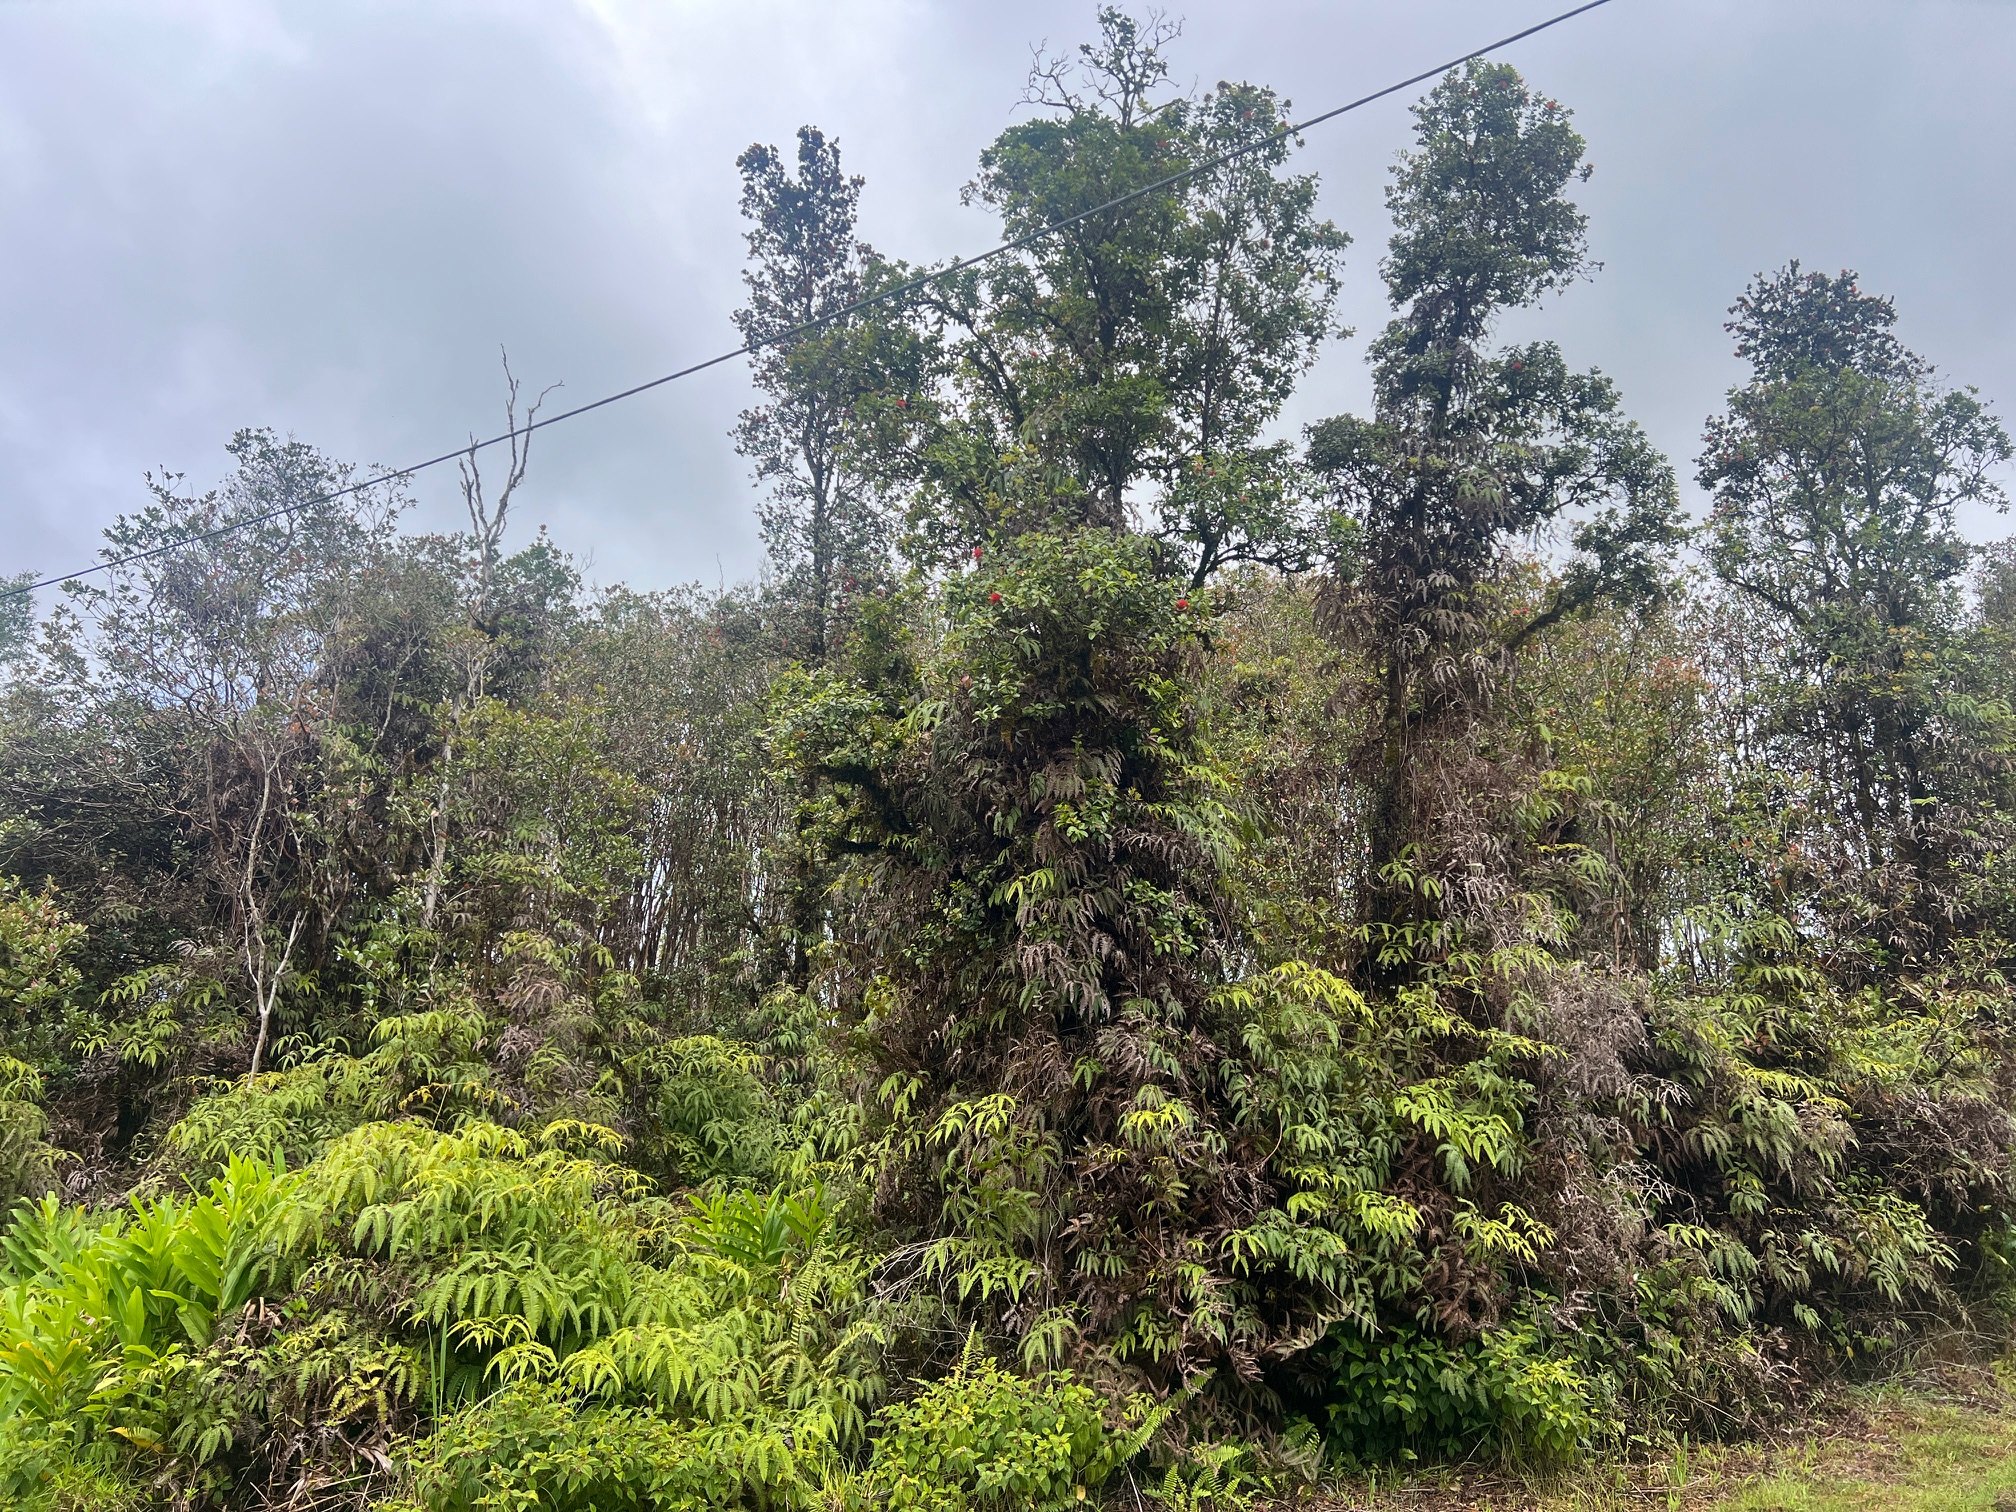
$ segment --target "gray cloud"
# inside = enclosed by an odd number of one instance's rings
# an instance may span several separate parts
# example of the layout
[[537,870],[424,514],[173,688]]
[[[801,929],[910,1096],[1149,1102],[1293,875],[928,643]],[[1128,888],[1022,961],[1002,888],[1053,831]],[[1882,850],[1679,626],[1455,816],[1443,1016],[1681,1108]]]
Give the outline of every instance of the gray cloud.
[[[140,499],[139,473],[161,464],[205,482],[222,468],[221,442],[239,425],[272,424],[356,461],[403,463],[496,423],[498,344],[533,383],[562,379],[576,402],[729,346],[741,250],[733,156],[812,120],[839,138],[850,167],[868,176],[864,229],[883,250],[921,260],[985,246],[994,228],[957,198],[979,148],[1011,117],[1031,42],[1074,43],[1089,29],[1092,6],[681,0],[274,4],[264,0],[0,2],[0,571],[65,569],[91,559],[102,524]],[[2016,7],[1951,0],[1623,0],[1506,55],[1576,113],[1599,171],[1584,194],[1604,272],[1525,323],[1616,376],[1630,406],[1686,471],[1702,419],[1738,374],[1719,325],[1750,274],[1796,256],[1899,297],[1907,341],[1992,398],[2016,398],[2016,298],[2003,271],[2016,222],[2007,80],[2016,64]],[[749,393],[741,374],[723,369],[541,435],[526,510],[609,578],[649,585],[756,570],[750,486],[724,434]],[[1225,76],[1272,82],[1313,111],[1546,14],[1541,4],[1462,0],[1412,5],[1212,0],[1190,6],[1177,65],[1205,87]],[[1383,174],[1407,133],[1406,103],[1395,99],[1313,133],[1302,161],[1323,175],[1328,211],[1357,238],[1347,271],[1347,316],[1365,333],[1378,326]],[[1363,402],[1362,340],[1339,342],[1310,376],[1291,423]],[[421,483],[423,522],[453,523],[448,479]]]

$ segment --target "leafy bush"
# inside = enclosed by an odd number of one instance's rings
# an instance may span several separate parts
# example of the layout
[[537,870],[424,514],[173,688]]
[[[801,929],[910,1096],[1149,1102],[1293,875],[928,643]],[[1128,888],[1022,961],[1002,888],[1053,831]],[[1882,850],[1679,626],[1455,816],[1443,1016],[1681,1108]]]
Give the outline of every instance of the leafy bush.
[[748,1047],[702,1034],[653,1045],[630,1059],[627,1069],[640,1083],[650,1108],[646,1154],[672,1178],[697,1184],[720,1179],[739,1181],[768,1179],[775,1167],[779,1134],[772,1092],[762,1076],[763,1060]]
[[195,1169],[221,1167],[235,1154],[282,1158],[296,1165],[306,1164],[344,1134],[392,1111],[393,1093],[383,1067],[374,1060],[334,1055],[313,1057],[300,1064],[230,1084],[197,1101],[169,1131],[165,1141],[170,1157]]
[[1054,1512],[1088,1499],[1113,1471],[1138,1452],[1146,1434],[1110,1432],[1099,1395],[1064,1372],[1030,1378],[1009,1374],[970,1345],[957,1370],[908,1400],[884,1408],[863,1488],[873,1501],[893,1509],[947,1512],[992,1508]]
[[38,1195],[52,1185],[57,1152],[46,1142],[47,1121],[41,1105],[48,1073],[60,1067],[61,1020],[82,978],[74,959],[85,932],[60,905],[52,887],[32,895],[12,878],[0,874],[0,1205],[19,1197]]
[[1145,1498],[1172,1512],[1246,1512],[1265,1488],[1254,1472],[1252,1448],[1238,1442],[1206,1442],[1189,1444],[1164,1468],[1161,1478],[1144,1488]]
[[[865,1441],[869,1414],[883,1391],[861,1268],[837,1236],[821,1192],[720,1193],[671,1204],[609,1156],[617,1141],[605,1130],[561,1123],[533,1135],[477,1123],[447,1135],[413,1123],[373,1123],[342,1136],[304,1170],[235,1155],[201,1196],[136,1199],[126,1210],[96,1216],[49,1199],[19,1212],[5,1238],[0,1305],[0,1454],[18,1489],[136,1452],[165,1457],[187,1484],[221,1487],[255,1473],[286,1481],[320,1455],[315,1472],[360,1484],[385,1476],[389,1426],[423,1409],[436,1423],[416,1485],[429,1506],[590,1505],[706,1505],[795,1499]],[[468,1478],[471,1443],[497,1462]]]
[[134,1199],[127,1209],[95,1218],[49,1197],[18,1210],[0,1247],[0,1434],[0,1462],[36,1482],[70,1459],[64,1450],[83,1450],[109,1436],[152,1451],[178,1439],[205,1460],[221,1440],[200,1443],[203,1421],[177,1393],[193,1363],[210,1349],[219,1325],[271,1282],[282,1260],[274,1238],[276,1217],[297,1187],[286,1171],[257,1161],[237,1159],[195,1199]]
[[1527,1461],[1562,1461],[1588,1450],[1605,1428],[1597,1386],[1571,1359],[1545,1352],[1539,1334],[1529,1326],[1514,1326],[1457,1348],[1415,1330],[1397,1330],[1372,1339],[1350,1328],[1338,1330],[1325,1347],[1333,1393],[1328,1403],[1330,1443],[1339,1455],[1360,1463],[1466,1457],[1482,1448]]
[[584,1405],[575,1393],[556,1384],[526,1382],[511,1386],[448,1421],[422,1448],[416,1476],[417,1504],[431,1512],[531,1512],[700,1512],[704,1509],[794,1507],[804,1505],[829,1460],[818,1441],[800,1448],[783,1436],[732,1420],[694,1425],[645,1406]]

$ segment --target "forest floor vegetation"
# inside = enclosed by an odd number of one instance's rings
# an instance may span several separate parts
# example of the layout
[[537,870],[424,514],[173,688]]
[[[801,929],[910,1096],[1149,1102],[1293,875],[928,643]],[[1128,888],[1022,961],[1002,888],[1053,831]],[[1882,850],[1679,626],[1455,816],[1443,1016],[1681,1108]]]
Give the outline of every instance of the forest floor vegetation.
[[1267,1506],[1311,1512],[1676,1512],[2007,1512],[2016,1507],[2016,1368],[2007,1357],[1991,1363],[1946,1363],[1917,1367],[1873,1383],[1838,1387],[1817,1397],[1770,1432],[1740,1443],[1675,1443],[1655,1452],[1608,1458],[1564,1470],[1528,1472],[1506,1465],[1446,1465],[1368,1474]]

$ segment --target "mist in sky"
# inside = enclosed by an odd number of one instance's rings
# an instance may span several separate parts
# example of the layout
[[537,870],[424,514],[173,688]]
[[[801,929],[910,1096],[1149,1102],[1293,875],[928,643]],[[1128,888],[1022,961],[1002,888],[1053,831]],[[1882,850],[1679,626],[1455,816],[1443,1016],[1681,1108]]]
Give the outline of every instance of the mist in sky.
[[[732,347],[743,248],[734,157],[753,140],[787,145],[799,124],[820,125],[866,181],[862,234],[884,254],[928,262],[990,246],[997,226],[958,198],[980,150],[1016,113],[1033,43],[1072,47],[1095,31],[1092,3],[1033,0],[1018,7],[905,0],[498,0],[418,6],[361,0],[0,0],[0,574],[88,565],[112,517],[145,502],[142,473],[166,468],[203,487],[225,472],[224,443],[239,426],[272,426],[356,463],[402,465],[501,426],[500,345],[530,388],[565,382],[549,406],[576,404]],[[2010,79],[2016,72],[2016,5],[2003,0],[1621,0],[1500,54],[1574,112],[1597,172],[1581,191],[1601,272],[1507,333],[1545,332],[1619,381],[1626,405],[1689,478],[1703,419],[1741,376],[1721,322],[1750,276],[1794,258],[1897,297],[1902,338],[1959,382],[2016,411],[2016,198]],[[738,363],[539,434],[517,540],[544,522],[599,582],[735,581],[759,570],[752,485],[726,434],[752,393]],[[1171,59],[1184,85],[1243,78],[1281,88],[1308,115],[1415,72],[1562,8],[1526,0],[1211,0],[1187,6]],[[1385,171],[1410,136],[1405,96],[1316,129],[1294,165],[1322,176],[1325,212],[1352,235],[1341,312],[1358,333],[1327,349],[1285,417],[1288,429],[1368,401],[1363,341],[1382,324]],[[460,515],[450,468],[414,480],[419,528],[453,528]],[[1982,512],[1965,523],[1980,540],[2010,533],[2010,521]]]

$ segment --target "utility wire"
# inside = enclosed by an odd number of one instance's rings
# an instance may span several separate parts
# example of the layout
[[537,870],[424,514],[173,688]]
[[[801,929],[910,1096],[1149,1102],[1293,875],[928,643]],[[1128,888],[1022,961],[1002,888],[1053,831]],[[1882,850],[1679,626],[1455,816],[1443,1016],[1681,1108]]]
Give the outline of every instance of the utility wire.
[[344,488],[87,567],[0,592],[0,601],[141,561],[366,490],[515,439],[793,339],[859,311],[889,303],[930,284],[1034,244],[1062,230],[1123,207],[1183,181],[1291,139],[1312,128],[1438,76],[1464,64],[1606,5],[1611,0],[1589,0],[1578,6],[1330,110],[1286,126],[1269,135],[1164,176],[1134,190],[976,254],[922,274],[834,310],[665,375],[403,468],[379,473]]

